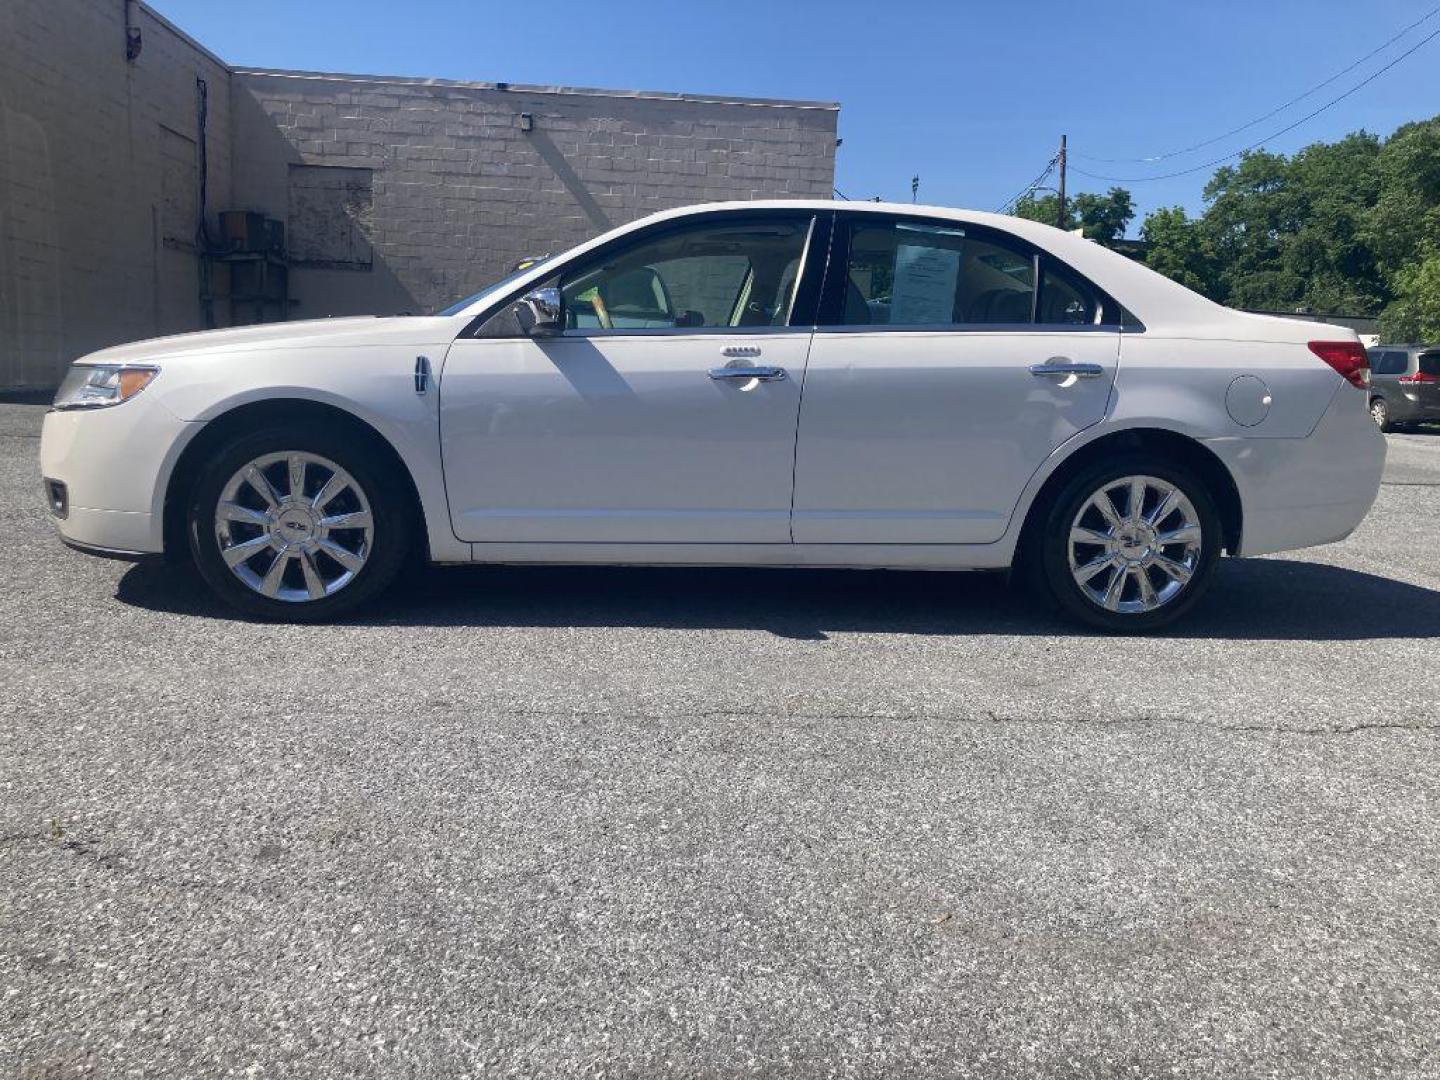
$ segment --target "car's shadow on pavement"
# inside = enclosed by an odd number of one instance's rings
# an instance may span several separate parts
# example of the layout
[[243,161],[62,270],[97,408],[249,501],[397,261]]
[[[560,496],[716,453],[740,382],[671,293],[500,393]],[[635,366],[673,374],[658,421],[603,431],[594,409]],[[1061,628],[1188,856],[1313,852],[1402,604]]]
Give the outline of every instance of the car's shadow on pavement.
[[[790,639],[823,640],[832,632],[957,635],[1060,635],[1086,632],[1021,594],[999,574],[770,569],[495,566],[436,568],[414,572],[381,601],[342,621],[355,625],[518,627],[623,627],[685,629],[759,629]],[[1222,561],[1208,597],[1170,633],[1183,638],[1329,641],[1389,637],[1440,637],[1440,592],[1339,567],[1283,559],[1227,560]],[[206,617],[234,618],[189,567],[139,563],[123,575],[116,594],[121,602],[150,610]]]

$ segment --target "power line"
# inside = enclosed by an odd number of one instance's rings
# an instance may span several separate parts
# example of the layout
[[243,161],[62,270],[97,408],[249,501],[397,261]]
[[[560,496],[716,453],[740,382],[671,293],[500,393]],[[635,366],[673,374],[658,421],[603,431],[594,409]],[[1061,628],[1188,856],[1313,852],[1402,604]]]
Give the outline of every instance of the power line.
[[1091,161],[1110,164],[1121,163],[1153,163],[1184,155],[1217,143],[1250,129],[1281,113],[1330,85],[1384,51],[1418,27],[1440,13],[1440,6],[1436,6],[1419,19],[1405,27],[1381,45],[1340,71],[1272,110],[1242,125],[1209,139],[1178,149],[1150,157],[1132,158],[1109,158],[1075,153],[1071,156]]
[[996,209],[998,213],[1005,213],[1028,195],[1038,188],[1047,179],[1058,163],[1060,154],[1056,153],[1047,163],[1042,173],[1016,195]]
[[1383,75],[1435,38],[1440,36],[1440,29],[1429,34],[1415,45],[1357,84],[1313,111],[1281,129],[1241,149],[1193,167],[1155,176],[1132,178],[1125,178],[1093,173],[1072,166],[1073,171],[1088,178],[1105,182],[1127,184],[1150,182],[1181,177],[1209,169],[1259,148],[1268,142],[1297,128],[1341,102]]

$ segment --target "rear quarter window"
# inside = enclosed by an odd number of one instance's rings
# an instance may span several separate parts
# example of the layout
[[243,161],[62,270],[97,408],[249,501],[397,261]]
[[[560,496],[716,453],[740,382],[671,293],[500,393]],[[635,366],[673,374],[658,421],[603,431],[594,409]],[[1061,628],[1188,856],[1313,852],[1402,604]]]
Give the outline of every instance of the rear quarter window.
[[1408,365],[1408,353],[1390,350],[1370,353],[1372,374],[1377,375],[1401,375],[1406,372]]

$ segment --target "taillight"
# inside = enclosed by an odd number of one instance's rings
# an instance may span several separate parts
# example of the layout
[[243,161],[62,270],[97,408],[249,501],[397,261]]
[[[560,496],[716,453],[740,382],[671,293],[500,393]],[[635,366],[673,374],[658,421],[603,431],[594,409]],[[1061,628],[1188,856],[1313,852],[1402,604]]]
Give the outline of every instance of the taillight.
[[1308,344],[1309,349],[1355,387],[1363,389],[1368,387],[1370,382],[1370,374],[1368,357],[1364,347],[1357,341],[1313,341]]
[[1429,383],[1433,383],[1440,382],[1440,376],[1427,372],[1421,371],[1411,375],[1400,377],[1397,381],[1404,384]]

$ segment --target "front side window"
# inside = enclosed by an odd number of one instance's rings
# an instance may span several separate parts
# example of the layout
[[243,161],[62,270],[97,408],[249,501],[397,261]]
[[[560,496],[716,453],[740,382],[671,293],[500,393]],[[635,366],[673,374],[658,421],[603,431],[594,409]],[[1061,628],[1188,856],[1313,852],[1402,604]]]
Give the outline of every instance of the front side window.
[[637,330],[785,326],[789,320],[811,218],[784,218],[692,224],[605,254],[599,263],[589,263],[561,276],[560,288],[566,328],[578,330]]

